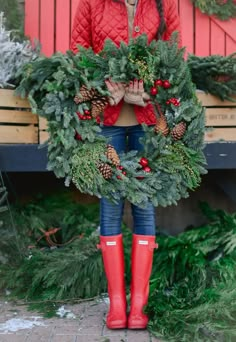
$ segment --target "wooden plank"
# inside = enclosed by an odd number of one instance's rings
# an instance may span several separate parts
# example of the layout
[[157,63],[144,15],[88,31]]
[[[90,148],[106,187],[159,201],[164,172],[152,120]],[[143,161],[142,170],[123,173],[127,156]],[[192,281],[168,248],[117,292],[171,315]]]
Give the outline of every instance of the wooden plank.
[[206,126],[235,126],[236,128],[236,106],[234,109],[233,107],[229,108],[225,107],[220,107],[222,108],[206,108]]
[[[231,107],[236,106],[236,102],[234,102],[230,101],[227,100],[223,101],[217,97],[210,94],[206,94],[205,92],[197,91],[197,93],[196,93],[198,98],[202,103],[203,106],[216,106]],[[233,97],[236,101],[236,96]]]
[[45,131],[39,131],[39,144],[43,144],[44,143],[48,140],[49,136],[49,133]]
[[4,107],[15,108],[13,107],[22,108],[31,108],[29,103],[27,99],[22,99],[19,97],[14,95],[14,90],[0,89],[0,107]]
[[182,45],[187,47],[187,52],[189,53],[193,53],[194,51],[194,11],[192,3],[188,0],[181,0],[179,3],[179,11],[180,15],[181,27]]
[[0,108],[0,123],[13,123],[32,124],[38,124],[38,117],[36,114],[32,114],[32,113],[28,111],[10,110],[1,110]]
[[13,126],[4,125],[0,126],[0,143],[38,143],[38,129],[34,125],[24,126]]
[[210,41],[210,51],[211,55],[218,54],[224,56],[225,56],[226,51],[225,50],[225,34],[224,30],[213,21],[211,19],[210,25],[211,23],[211,27],[210,34],[211,34]]
[[25,3],[25,35],[30,37],[32,42],[36,39],[37,40],[39,41],[39,17],[40,19],[39,10],[39,0],[26,0]]
[[218,26],[222,28],[226,34],[236,41],[236,29],[235,31],[236,25],[236,18],[231,18],[231,19],[226,21],[222,21],[216,18],[217,17],[212,17],[211,20],[215,22]]
[[213,128],[212,130],[205,133],[205,141],[210,142],[215,142],[220,140],[229,141],[236,141],[236,128]]
[[[52,55],[55,51],[54,23],[55,18],[54,9],[55,11],[54,4],[54,0],[40,0],[40,41],[42,45],[42,52],[47,56],[48,56]],[[63,20],[62,17],[61,20]]]
[[46,130],[47,128],[47,119],[43,117],[39,117],[39,130]]
[[227,35],[226,36],[226,55],[229,55],[233,53],[236,53],[236,42],[231,38]]
[[74,19],[76,12],[78,4],[78,0],[71,0],[71,17],[70,30],[72,31]]
[[56,51],[59,51],[63,53],[67,51],[69,49],[70,39],[70,0],[57,0],[56,5],[56,33],[55,35],[56,43],[55,47]]
[[197,7],[195,10],[195,44],[194,53],[199,56],[208,56],[210,53],[210,18],[202,13],[200,11]]

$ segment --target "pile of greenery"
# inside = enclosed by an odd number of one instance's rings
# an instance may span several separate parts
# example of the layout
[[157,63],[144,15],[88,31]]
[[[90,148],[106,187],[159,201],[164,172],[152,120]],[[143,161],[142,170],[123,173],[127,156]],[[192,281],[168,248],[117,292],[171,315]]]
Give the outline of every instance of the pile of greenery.
[[[203,212],[206,216],[208,223],[199,227],[192,227],[175,237],[159,233],[156,238],[160,248],[154,253],[153,271],[151,276],[149,301],[146,311],[150,315],[149,330],[163,341],[226,342],[234,342],[236,337],[236,291],[235,287],[236,277],[236,214],[229,214],[221,210],[213,210],[205,203],[202,207]],[[3,220],[4,224],[1,228],[1,236],[0,247],[8,261],[0,265],[0,289],[10,289],[13,298],[23,299],[28,303],[38,303],[37,308],[48,312],[48,303],[53,303],[55,312],[57,303],[68,300],[72,302],[81,299],[94,297],[106,292],[106,280],[104,275],[101,255],[96,246],[99,240],[98,223],[99,210],[97,204],[85,206],[72,201],[68,193],[40,199],[24,206],[15,207],[13,211],[17,229],[17,236],[13,236],[8,227],[7,220]],[[130,281],[130,252],[132,236],[130,229],[123,227],[125,251],[127,294]],[[52,234],[48,240],[42,230],[49,232],[53,228],[62,228]]]
[[183,342],[191,340],[195,342],[210,341],[234,342],[236,338],[236,214],[228,214],[221,210],[213,210],[206,204],[202,204],[202,209],[209,222],[201,227],[191,229],[175,237],[170,237],[163,236],[159,237],[159,249],[155,255],[151,285],[151,293],[147,310],[151,318],[149,325],[150,330],[164,341]]
[[225,100],[235,101],[236,89],[236,53],[226,56],[215,55],[203,57],[199,57],[194,55],[189,55],[187,62],[192,76],[192,80],[196,85],[197,89],[199,89],[216,96],[220,98],[222,101]]

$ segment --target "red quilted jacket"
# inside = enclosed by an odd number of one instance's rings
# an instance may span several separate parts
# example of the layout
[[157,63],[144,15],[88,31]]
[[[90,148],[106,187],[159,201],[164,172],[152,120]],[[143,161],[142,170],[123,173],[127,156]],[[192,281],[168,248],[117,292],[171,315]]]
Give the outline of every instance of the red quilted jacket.
[[[76,53],[77,51],[77,44],[87,47],[92,47],[95,53],[100,52],[103,48],[105,39],[110,38],[118,47],[121,41],[128,43],[128,16],[126,6],[124,0],[117,1],[111,0],[78,0],[78,5],[73,27],[71,43],[71,50]],[[156,34],[158,29],[160,20],[156,5],[155,0],[138,0],[138,3],[134,19],[132,37],[134,38],[141,34],[146,33],[148,37],[149,42],[156,38]],[[168,40],[173,31],[180,31],[180,25],[175,0],[163,0],[164,6],[164,16],[166,21],[167,29],[163,37],[164,40]],[[134,105],[134,109],[137,120],[140,124],[145,123],[148,125],[155,124],[156,118],[151,104],[144,107]],[[123,102],[122,100],[117,106],[107,106],[104,113],[104,124],[109,126],[114,124],[118,118]]]

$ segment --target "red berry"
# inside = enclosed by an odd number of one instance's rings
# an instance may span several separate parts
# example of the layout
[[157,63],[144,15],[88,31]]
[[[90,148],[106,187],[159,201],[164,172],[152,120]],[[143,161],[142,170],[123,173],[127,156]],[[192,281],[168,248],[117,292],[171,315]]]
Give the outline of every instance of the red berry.
[[91,120],[92,118],[92,116],[91,115],[87,115],[86,118],[86,120]]
[[125,168],[121,165],[119,165],[118,167],[117,165],[117,169],[122,170]]
[[148,173],[151,172],[151,168],[148,166],[147,166],[143,168],[144,171]]
[[163,81],[161,79],[157,79],[157,81],[156,79],[154,83],[155,87],[160,86],[164,85],[163,84]]
[[76,132],[75,137],[76,140],[78,140],[82,141],[82,139],[81,135]]
[[121,180],[123,178],[119,175],[118,174],[117,179]]
[[172,102],[169,100],[167,100],[166,103],[168,105]]
[[136,179],[141,180],[145,179],[144,178],[144,176],[139,176],[137,177],[136,178]]
[[152,87],[150,90],[151,95],[157,95],[158,91],[159,90],[155,87]]
[[127,173],[128,172],[124,171],[122,173],[125,177]]
[[139,162],[139,163],[142,167],[146,167],[148,164],[148,159],[143,157],[142,157]]
[[163,88],[167,89],[171,87],[171,85],[169,81],[168,80],[164,80],[163,83]]
[[88,110],[84,110],[84,114],[86,115],[90,115],[90,111]]
[[101,118],[98,116],[96,117],[96,121],[99,125],[101,121]]

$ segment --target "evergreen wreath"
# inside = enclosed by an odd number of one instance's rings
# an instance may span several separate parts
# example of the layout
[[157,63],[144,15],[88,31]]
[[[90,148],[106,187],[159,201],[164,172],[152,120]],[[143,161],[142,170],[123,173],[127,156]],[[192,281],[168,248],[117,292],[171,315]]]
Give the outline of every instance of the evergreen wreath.
[[234,0],[192,0],[195,6],[199,8],[201,12],[210,16],[212,15],[215,16],[221,20],[228,20],[231,18],[235,18],[236,16],[236,1]]
[[[142,35],[127,45],[121,41],[120,47],[115,46],[113,42],[108,40],[100,53],[96,54],[89,48],[79,47],[79,53],[75,55],[69,50],[65,55],[58,53],[49,58],[42,56],[24,66],[18,75],[21,81],[16,92],[24,97],[28,96],[34,112],[47,118],[49,135],[48,150],[48,169],[54,171],[57,177],[66,177],[65,184],[69,185],[71,180],[81,192],[107,198],[115,202],[124,197],[136,205],[144,205],[150,201],[156,206],[164,206],[176,204],[179,199],[188,197],[189,190],[193,190],[200,184],[201,174],[205,173],[205,158],[202,151],[205,127],[204,111],[196,96],[189,69],[183,57],[184,49],[179,49],[175,35],[170,42],[156,41],[148,44],[146,35]],[[143,125],[145,134],[142,140],[144,147],[143,152],[132,151],[118,155],[107,139],[100,134],[101,130],[102,113],[108,101],[109,94],[104,81],[109,78],[116,82],[128,82],[134,79],[143,79],[145,91],[150,95],[156,113],[157,119],[155,127]]]

